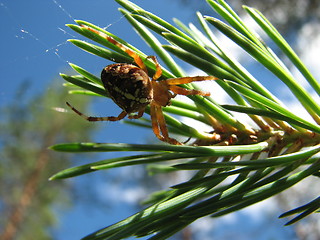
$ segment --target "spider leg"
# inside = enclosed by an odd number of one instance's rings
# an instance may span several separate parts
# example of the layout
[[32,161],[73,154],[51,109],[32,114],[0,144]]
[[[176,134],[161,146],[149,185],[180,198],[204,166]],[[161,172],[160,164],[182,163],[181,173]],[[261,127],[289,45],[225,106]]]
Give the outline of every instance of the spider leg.
[[126,52],[129,56],[133,58],[135,63],[143,70],[147,73],[148,73],[147,69],[140,56],[135,52],[130,49],[124,45],[117,41],[113,38],[104,33],[92,28],[85,25],[81,25],[81,27],[82,27],[93,32],[106,39],[111,43],[115,45],[121,49],[122,51]]
[[169,86],[174,85],[185,84],[197,81],[215,80],[218,80],[218,78],[213,76],[196,76],[194,77],[184,77],[176,78],[166,79],[165,81]]
[[75,108],[67,102],[65,103],[76,113],[80,116],[87,120],[88,121],[118,121],[124,118],[127,114],[125,111],[123,111],[117,116],[119,117],[110,116],[112,117],[96,117],[88,116],[82,113]]
[[164,117],[162,111],[161,106],[157,106],[156,104],[151,104],[150,107],[150,112],[152,123],[152,128],[154,133],[157,137],[159,140],[175,145],[182,145],[181,143],[174,139],[169,137],[168,131]]
[[206,96],[210,96],[210,93],[208,92],[204,92],[199,90],[191,89],[187,89],[177,86],[171,86],[167,87],[176,95],[178,94],[183,95],[197,95]]
[[157,117],[156,110],[156,106],[153,104],[151,104],[150,107],[150,112],[152,124],[152,128],[154,133],[157,137],[159,139],[162,141],[164,141],[164,137],[160,135],[160,130]]
[[187,77],[173,78],[165,80],[166,84],[168,85],[168,89],[170,89],[173,93],[183,95],[193,95],[210,96],[210,93],[201,91],[193,89],[189,90],[175,85],[184,84],[185,84],[197,81],[213,80],[217,80],[218,78],[211,76],[196,76],[194,77]]
[[141,110],[137,113],[139,114],[128,116],[129,119],[137,119],[142,117],[144,113],[145,109]]
[[146,58],[151,58],[154,62],[156,67],[156,71],[153,77],[152,78],[153,82],[154,81],[161,77],[162,73],[162,70],[160,65],[156,57],[157,56],[149,56]]

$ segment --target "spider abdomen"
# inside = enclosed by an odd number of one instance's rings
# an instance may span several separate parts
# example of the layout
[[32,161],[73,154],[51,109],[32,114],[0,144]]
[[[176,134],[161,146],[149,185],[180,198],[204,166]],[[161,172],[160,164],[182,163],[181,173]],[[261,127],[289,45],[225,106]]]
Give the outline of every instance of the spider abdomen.
[[151,102],[152,96],[151,86],[149,76],[141,69],[136,66],[131,64],[118,63],[116,64],[109,65],[102,70],[101,77],[103,84],[111,99],[121,108],[126,112],[129,113],[137,112],[143,109]]

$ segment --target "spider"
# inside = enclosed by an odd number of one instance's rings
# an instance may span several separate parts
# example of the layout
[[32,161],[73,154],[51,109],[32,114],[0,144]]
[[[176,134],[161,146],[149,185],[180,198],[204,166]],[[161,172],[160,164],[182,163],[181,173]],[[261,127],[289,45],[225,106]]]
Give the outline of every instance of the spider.
[[197,81],[212,80],[218,79],[212,76],[206,76],[184,77],[174,78],[158,81],[162,74],[162,69],[155,56],[148,56],[147,59],[151,59],[155,64],[156,70],[154,74],[150,79],[147,68],[139,55],[111,37],[88,26],[82,25],[82,27],[91,31],[103,37],[133,58],[136,65],[125,63],[117,63],[106,66],[102,71],[101,76],[101,80],[105,88],[111,99],[123,110],[117,117],[113,116],[107,117],[94,117],[85,115],[76,109],[67,102],[67,105],[76,113],[88,121],[118,121],[124,118],[128,115],[128,119],[137,119],[142,117],[146,107],[150,104],[150,112],[153,132],[159,140],[176,145],[183,145],[179,141],[170,137],[168,131],[163,113],[161,108],[170,105],[170,100],[178,94],[183,95],[194,95],[209,96],[209,93],[193,89],[189,90],[176,85],[189,83]]

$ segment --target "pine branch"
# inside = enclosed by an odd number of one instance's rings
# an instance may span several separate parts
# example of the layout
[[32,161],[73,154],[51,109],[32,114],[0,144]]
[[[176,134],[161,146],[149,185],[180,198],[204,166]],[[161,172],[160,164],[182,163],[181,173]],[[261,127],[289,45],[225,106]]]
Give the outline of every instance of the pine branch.
[[[302,86],[295,80],[291,72],[266,43],[252,30],[241,19],[224,1],[206,0],[209,4],[226,22],[197,13],[202,29],[198,29],[192,24],[187,26],[175,19],[177,27],[167,22],[127,0],[116,0],[123,8],[119,10],[163,62],[163,78],[185,77],[185,73],[175,61],[171,54],[207,73],[220,78],[216,82],[234,101],[235,105],[219,105],[213,97],[189,96],[193,103],[187,103],[176,100],[172,101],[172,105],[163,109],[168,113],[192,118],[211,127],[212,131],[208,133],[198,130],[196,126],[189,126],[168,114],[164,115],[170,132],[192,139],[189,144],[181,146],[157,144],[151,145],[143,144],[103,143],[63,143],[50,147],[54,150],[66,152],[102,152],[117,151],[148,152],[148,153],[103,160],[64,170],[52,176],[50,180],[67,178],[101,170],[132,165],[149,164],[153,170],[163,172],[196,171],[188,182],[177,184],[149,202],[151,206],[124,220],[89,235],[86,239],[117,239],[155,234],[151,239],[164,239],[179,231],[198,218],[209,215],[216,217],[231,213],[266,199],[291,187],[305,178],[319,174],[320,160],[315,156],[320,150],[320,106]],[[210,26],[224,34],[272,73],[285,84],[314,120],[312,122],[298,116],[289,109],[238,62],[224,50],[223,44],[216,37]],[[115,38],[142,58],[151,74],[155,71],[155,66],[147,55],[120,38],[90,23],[77,20],[78,25],[68,24],[69,27],[86,37],[110,49],[80,40],[69,40],[76,46],[88,52],[115,62],[132,62],[131,58],[118,48],[100,35],[88,30],[89,27]],[[270,37],[299,70],[315,91],[319,93],[319,84],[291,48],[267,19],[255,9],[244,7],[249,14]],[[68,87],[79,87],[85,90],[72,90],[70,93],[108,97],[99,78],[72,63],[72,68],[80,74],[75,76],[61,75],[68,83]],[[282,217],[303,212],[287,224],[292,223],[319,209],[318,201],[314,200],[309,204],[280,216]],[[258,127],[249,126],[233,116],[232,111],[245,113]],[[150,121],[147,117],[129,123],[152,129]],[[165,38],[169,44],[163,46],[157,38]],[[197,88],[192,84],[184,86],[188,88]],[[244,159],[251,154],[249,161]],[[229,178],[235,179],[230,184]],[[169,165],[158,165],[164,162]],[[264,158],[262,153],[268,153]]]

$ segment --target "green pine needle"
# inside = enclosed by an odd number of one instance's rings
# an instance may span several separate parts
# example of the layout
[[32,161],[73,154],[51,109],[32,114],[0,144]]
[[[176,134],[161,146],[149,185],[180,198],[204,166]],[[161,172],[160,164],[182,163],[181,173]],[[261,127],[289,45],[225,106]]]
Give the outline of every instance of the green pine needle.
[[[126,156],[97,161],[63,170],[52,176],[50,180],[63,179],[113,168],[136,165],[146,165],[150,173],[176,174],[182,171],[189,171],[190,179],[184,182],[177,183],[169,189],[155,193],[145,201],[152,204],[132,216],[89,235],[84,240],[121,239],[133,236],[139,237],[154,234],[150,239],[166,239],[199,218],[209,215],[216,218],[239,210],[266,199],[287,189],[306,178],[319,174],[320,168],[319,154],[320,148],[320,106],[304,88],[298,83],[284,63],[273,51],[241,18],[224,0],[207,0],[209,6],[220,15],[223,20],[197,13],[201,28],[197,28],[194,24],[187,25],[174,18],[174,25],[143,9],[128,0],[116,0],[123,8],[119,9],[128,22],[151,48],[149,53],[154,52],[164,65],[161,79],[186,76],[185,72],[173,57],[177,57],[210,75],[217,77],[216,81],[235,103],[228,105],[220,105],[214,97],[188,96],[191,103],[173,99],[171,106],[163,108],[169,134],[173,133],[189,139],[184,145],[120,143],[95,143],[81,142],[57,144],[49,148],[55,151],[77,153],[88,152],[131,152]],[[228,53],[221,42],[215,36],[215,31],[220,31],[267,69],[286,85],[314,121],[310,121],[297,115],[289,109],[257,79]],[[110,36],[141,57],[151,75],[155,72],[155,65],[148,55],[117,36],[86,21],[76,20],[76,24],[67,24],[68,27],[92,41],[74,39],[68,40],[79,48],[92,54],[114,62],[132,63],[133,59],[122,50],[104,37],[82,26],[87,26]],[[319,83],[311,74],[290,46],[270,22],[258,11],[245,5],[244,9],[297,68],[316,92],[320,93]],[[60,74],[69,83],[64,85],[71,89],[68,93],[89,96],[109,97],[99,77],[71,62],[70,66],[80,75]],[[279,217],[286,217],[299,214],[286,224],[292,224],[314,212],[319,211],[319,198],[288,212]],[[149,114],[150,109],[146,107],[146,113],[143,118],[125,122],[141,127],[152,129]],[[207,125],[212,131],[206,132],[198,130],[196,125],[190,126],[180,121],[179,116],[186,117]],[[250,125],[235,117],[232,112],[244,113],[254,124]],[[182,86],[188,89],[198,88],[193,83]],[[166,40],[166,45],[160,44],[162,39]]]

